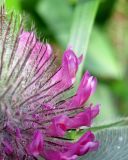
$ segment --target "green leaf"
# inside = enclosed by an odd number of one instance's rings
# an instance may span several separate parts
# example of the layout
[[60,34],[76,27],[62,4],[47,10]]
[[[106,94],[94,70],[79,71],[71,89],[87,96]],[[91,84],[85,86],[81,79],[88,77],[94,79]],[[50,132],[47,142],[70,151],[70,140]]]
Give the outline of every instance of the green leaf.
[[122,127],[127,125],[128,123],[128,117],[119,117],[117,118],[111,122],[103,122],[97,125],[95,124],[92,125],[94,126],[85,129],[81,129],[77,130],[78,131],[73,130],[67,133],[66,137],[74,140],[79,139],[86,131],[90,130],[94,132],[95,133],[99,132],[100,130],[107,129],[111,129],[115,127],[117,128],[118,127]]
[[36,8],[37,12],[40,16],[43,22],[44,20],[45,22],[50,30],[51,30],[54,35],[55,38],[61,46],[66,47],[67,42],[69,34],[70,27],[71,23],[72,15],[72,9],[67,0],[44,0],[39,2]]
[[106,122],[102,122],[100,125],[94,126],[89,128],[89,130],[93,130],[94,132],[98,131],[102,129],[109,128],[117,127],[118,125],[118,127],[121,126],[126,126],[128,123],[128,117],[119,117],[117,118],[111,122],[107,123],[109,122],[104,123]]
[[124,127],[120,128],[106,129],[96,133],[96,138],[100,143],[100,147],[98,151],[93,152],[89,153],[84,156],[78,159],[81,160],[128,160],[128,128],[125,128]]
[[109,38],[107,36],[106,32],[102,28],[94,27],[92,33],[89,45],[88,52],[89,53],[86,58],[85,69],[89,69],[88,70],[93,72],[96,75],[103,78],[113,78],[120,79],[122,76],[123,72],[121,64],[120,65],[118,57],[116,57],[116,51],[113,47],[111,43]]
[[77,4],[74,15],[73,23],[71,29],[71,33],[69,41],[69,47],[70,45],[73,49],[78,55],[79,57],[82,53],[83,55],[83,59],[82,63],[79,68],[78,75],[78,84],[80,80],[82,75],[83,67],[85,62],[85,58],[89,41],[90,36],[96,14],[98,8],[99,2],[99,0],[87,0],[85,1],[81,1]]

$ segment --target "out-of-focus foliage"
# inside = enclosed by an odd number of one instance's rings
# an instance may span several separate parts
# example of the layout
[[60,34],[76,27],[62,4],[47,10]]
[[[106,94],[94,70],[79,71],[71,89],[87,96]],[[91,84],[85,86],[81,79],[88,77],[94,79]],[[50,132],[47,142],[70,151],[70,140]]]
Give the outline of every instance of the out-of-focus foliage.
[[[15,12],[20,13],[21,9],[21,6],[19,1],[13,0],[6,0],[6,9],[10,11],[13,10],[15,10]],[[3,1],[5,0],[1,0]]]
[[[116,51],[114,47],[112,45],[106,33],[102,27],[97,27],[97,26],[93,28],[93,33],[92,31],[91,39],[89,44],[88,51],[89,54],[87,54],[85,68],[90,69],[98,76],[102,78],[108,79],[112,78],[119,79],[123,76],[123,69],[117,55],[116,56]],[[90,61],[93,62],[93,66],[90,62]]]
[[37,34],[42,40],[46,40],[54,45],[58,50],[64,51],[65,47],[72,45],[75,50],[79,52],[79,55],[83,53],[85,58],[82,69],[81,68],[78,76],[81,76],[84,72],[87,69],[98,78],[98,86],[97,91],[93,97],[94,102],[101,104],[101,112],[99,117],[96,122],[98,123],[108,122],[119,117],[128,116],[128,1],[126,0],[62,0],[6,0],[6,5],[9,10],[16,10],[18,14],[21,13],[25,13],[28,30],[32,25]]

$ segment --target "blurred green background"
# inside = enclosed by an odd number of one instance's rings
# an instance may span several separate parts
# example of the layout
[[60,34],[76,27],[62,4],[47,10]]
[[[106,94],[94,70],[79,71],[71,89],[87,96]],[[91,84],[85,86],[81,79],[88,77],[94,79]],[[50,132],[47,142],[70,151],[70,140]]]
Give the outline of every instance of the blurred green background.
[[6,0],[6,6],[9,11],[14,10],[19,14],[23,14],[26,22],[26,29],[28,30],[33,29],[41,40],[47,41],[53,45],[55,51],[58,55],[60,59],[64,50],[69,46],[73,47],[78,55],[84,54],[84,60],[82,64],[78,73],[78,81],[85,70],[89,70],[92,74],[96,76],[98,80],[98,86],[96,91],[94,95],[90,100],[90,102],[99,103],[101,104],[101,112],[99,116],[96,121],[98,123],[108,123],[112,121],[118,117],[123,117],[128,116],[128,0],[62,0]]

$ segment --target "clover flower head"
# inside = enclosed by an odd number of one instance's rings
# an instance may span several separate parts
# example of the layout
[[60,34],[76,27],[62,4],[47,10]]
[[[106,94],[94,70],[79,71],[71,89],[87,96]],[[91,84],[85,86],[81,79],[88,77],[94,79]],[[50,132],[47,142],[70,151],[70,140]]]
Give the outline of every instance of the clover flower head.
[[0,64],[0,159],[5,160],[9,159],[16,160],[31,160],[38,159],[38,157],[42,157],[47,160],[74,160],[83,155],[98,148],[99,144],[94,135],[91,131],[87,131],[84,135],[77,140],[74,141],[66,137],[67,132],[78,129],[83,126],[90,127],[93,119],[96,117],[99,112],[99,105],[92,106],[94,105],[85,106],[85,103],[95,90],[97,81],[88,71],[84,74],[79,86],[74,96],[67,96],[68,91],[71,90],[75,82],[75,79],[79,64],[81,63],[81,57],[77,57],[71,48],[68,48],[64,53],[62,59],[62,63],[59,68],[56,65],[56,57],[51,46],[47,43],[42,43],[38,40],[33,32],[25,32],[20,25],[18,32],[15,28],[17,22],[13,20],[13,14],[9,21],[1,7],[0,20]]

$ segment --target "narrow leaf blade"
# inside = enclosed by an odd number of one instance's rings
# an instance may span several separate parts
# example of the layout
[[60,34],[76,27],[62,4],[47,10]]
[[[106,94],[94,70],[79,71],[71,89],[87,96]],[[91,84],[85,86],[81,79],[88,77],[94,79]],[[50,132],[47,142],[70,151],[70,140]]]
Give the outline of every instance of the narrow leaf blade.
[[84,62],[86,54],[89,41],[90,36],[96,14],[98,8],[99,2],[99,0],[87,0],[83,2],[79,2],[76,8],[74,15],[73,23],[71,29],[71,34],[69,40],[69,44],[78,55],[79,57],[82,53],[83,55],[83,59],[82,63],[79,68],[78,75],[78,83],[82,75],[82,72],[85,61]]

